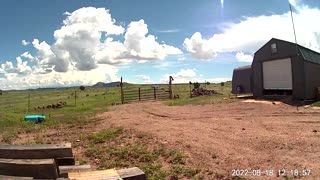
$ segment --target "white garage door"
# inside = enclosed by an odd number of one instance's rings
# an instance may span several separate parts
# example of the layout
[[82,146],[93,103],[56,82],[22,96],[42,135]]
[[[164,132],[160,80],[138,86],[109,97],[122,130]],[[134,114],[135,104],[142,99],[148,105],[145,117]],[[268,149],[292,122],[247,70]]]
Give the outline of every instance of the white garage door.
[[271,90],[292,90],[292,74],[291,61],[290,57],[285,59],[280,59],[271,61],[263,62],[263,77],[264,89]]

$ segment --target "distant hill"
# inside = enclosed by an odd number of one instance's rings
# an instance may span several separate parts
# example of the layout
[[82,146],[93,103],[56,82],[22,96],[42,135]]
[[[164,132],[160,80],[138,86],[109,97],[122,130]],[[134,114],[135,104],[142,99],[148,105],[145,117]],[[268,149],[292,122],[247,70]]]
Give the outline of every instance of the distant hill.
[[[94,87],[116,87],[120,85],[120,82],[118,81],[116,82],[105,83],[103,82],[99,82],[91,86]],[[128,84],[124,82],[123,84]]]

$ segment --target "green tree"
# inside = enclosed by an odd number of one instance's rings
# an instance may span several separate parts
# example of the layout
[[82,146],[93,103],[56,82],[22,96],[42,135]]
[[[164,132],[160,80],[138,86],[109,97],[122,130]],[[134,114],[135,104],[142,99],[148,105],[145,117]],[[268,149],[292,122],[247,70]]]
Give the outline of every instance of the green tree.
[[196,82],[194,84],[193,82],[194,88],[194,89],[198,89],[200,87],[200,83]]
[[80,86],[80,90],[82,91],[86,89],[85,88],[84,86]]

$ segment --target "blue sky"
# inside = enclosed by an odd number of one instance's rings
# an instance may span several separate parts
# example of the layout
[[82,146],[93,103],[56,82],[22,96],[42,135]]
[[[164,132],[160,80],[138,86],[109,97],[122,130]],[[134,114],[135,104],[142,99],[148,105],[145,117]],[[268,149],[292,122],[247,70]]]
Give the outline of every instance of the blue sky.
[[[0,89],[20,89],[53,86],[59,86],[90,85],[100,81],[118,81],[121,76],[128,82],[137,83],[165,83],[170,75],[174,76],[176,82],[203,81],[217,82],[230,80],[235,67],[251,64],[254,52],[270,39],[274,37],[290,41],[294,40],[289,10],[289,2],[285,0],[256,1],[252,0],[203,0],[199,1],[189,0],[161,1],[139,0],[70,0],[66,1],[60,0],[51,1],[35,0],[24,1],[18,0],[6,0],[1,2],[0,11],[1,33],[0,50]],[[296,26],[298,43],[317,51],[320,51],[320,24],[312,21],[320,17],[320,2],[316,0],[289,0],[293,7]]]

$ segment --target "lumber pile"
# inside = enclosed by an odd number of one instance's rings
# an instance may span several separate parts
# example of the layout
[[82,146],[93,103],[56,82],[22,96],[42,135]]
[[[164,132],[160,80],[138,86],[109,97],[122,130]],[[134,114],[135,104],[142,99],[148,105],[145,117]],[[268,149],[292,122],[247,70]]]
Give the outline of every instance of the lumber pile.
[[74,157],[70,142],[65,144],[52,144],[30,145],[0,145],[0,179],[25,180],[38,179],[79,180],[89,179],[102,180],[112,179],[135,180],[146,180],[146,177],[143,171],[136,167],[118,170],[114,169],[95,171],[92,170],[90,165],[75,165],[77,164]]
[[192,93],[192,97],[201,96],[205,95],[210,96],[212,95],[219,94],[219,93],[213,90],[208,90],[200,87],[200,88],[193,89]]

